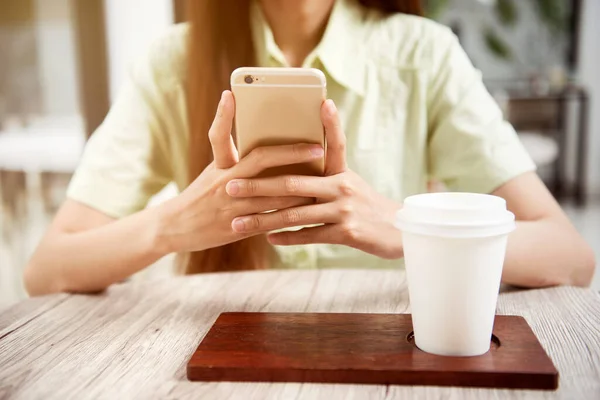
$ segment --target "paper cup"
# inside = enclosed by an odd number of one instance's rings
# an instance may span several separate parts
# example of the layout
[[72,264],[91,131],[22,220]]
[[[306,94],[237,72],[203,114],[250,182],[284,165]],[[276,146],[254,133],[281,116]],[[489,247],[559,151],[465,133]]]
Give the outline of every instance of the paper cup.
[[433,193],[408,197],[397,215],[396,225],[403,233],[403,242],[415,341],[416,345],[425,352],[449,356],[474,356],[484,354],[489,350],[508,235],[515,228],[514,215],[507,210],[505,200],[497,196],[466,193]]

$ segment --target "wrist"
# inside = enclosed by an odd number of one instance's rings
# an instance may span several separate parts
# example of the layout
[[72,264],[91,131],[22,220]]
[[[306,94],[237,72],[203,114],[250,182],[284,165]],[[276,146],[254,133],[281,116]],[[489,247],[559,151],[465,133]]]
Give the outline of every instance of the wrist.
[[151,235],[151,241],[150,245],[153,251],[157,252],[161,257],[165,255],[182,251],[182,250],[178,244],[175,233],[177,230],[176,226],[177,222],[176,215],[178,214],[175,209],[177,205],[171,200],[147,210],[152,212]]
[[391,253],[389,258],[394,259],[399,259],[404,257],[403,241],[403,237],[402,232],[396,226],[396,215],[398,211],[402,208],[402,204],[393,201],[389,201],[387,209],[387,219],[390,226],[392,232],[390,236],[393,241],[392,246]]

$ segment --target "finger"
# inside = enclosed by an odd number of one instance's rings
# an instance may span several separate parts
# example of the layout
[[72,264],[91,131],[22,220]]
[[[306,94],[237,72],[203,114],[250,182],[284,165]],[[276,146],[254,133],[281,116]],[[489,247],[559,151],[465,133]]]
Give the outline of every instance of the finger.
[[268,241],[273,245],[287,246],[294,245],[317,244],[343,244],[340,236],[338,225],[325,225],[321,226],[304,228],[297,231],[281,232],[273,233],[268,235]]
[[296,207],[313,204],[314,200],[310,198],[300,197],[265,197],[263,198],[256,198],[240,199],[238,204],[236,204],[236,210],[239,210],[237,214],[241,216],[265,212],[267,211],[280,210],[286,209],[292,207]]
[[231,135],[232,125],[235,112],[235,106],[233,97],[230,91],[225,90],[222,94],[215,117],[208,134],[212,149],[215,165],[218,169],[225,169],[230,168],[238,162],[238,154]]
[[295,144],[293,145],[271,146],[260,147],[253,150],[237,164],[236,168],[235,175],[241,178],[247,178],[254,177],[266,169],[279,166],[303,163],[324,157],[324,150],[320,145],[308,144]]
[[307,225],[337,222],[340,218],[335,208],[331,203],[319,204],[290,208],[265,214],[256,214],[235,218],[232,222],[232,229],[238,233],[245,233],[266,232],[286,228]]
[[289,175],[276,177],[257,179],[236,179],[229,182],[226,187],[227,193],[233,197],[249,197],[272,196],[296,196],[325,199],[334,199],[337,195],[337,188],[333,179],[325,177],[301,176]]
[[337,110],[333,101],[330,99],[324,102],[321,111],[321,116],[326,135],[327,149],[325,175],[335,175],[343,172],[347,170],[346,159],[346,139],[339,118]]

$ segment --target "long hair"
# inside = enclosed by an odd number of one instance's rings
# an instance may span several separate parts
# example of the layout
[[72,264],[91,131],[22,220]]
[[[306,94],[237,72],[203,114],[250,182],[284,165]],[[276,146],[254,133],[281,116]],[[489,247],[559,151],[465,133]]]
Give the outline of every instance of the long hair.
[[[232,71],[238,67],[256,65],[250,25],[250,0],[188,0],[186,7],[187,18],[191,24],[188,53],[188,75],[187,100],[190,135],[189,140],[189,159],[188,178],[191,183],[213,160],[208,134],[220,96],[221,92],[229,87],[229,78]],[[259,269],[266,268],[274,252],[263,234],[258,236],[227,245],[190,254],[184,270],[186,274],[205,272]],[[420,0],[358,0],[363,6],[379,10],[385,13],[401,13],[422,15]]]

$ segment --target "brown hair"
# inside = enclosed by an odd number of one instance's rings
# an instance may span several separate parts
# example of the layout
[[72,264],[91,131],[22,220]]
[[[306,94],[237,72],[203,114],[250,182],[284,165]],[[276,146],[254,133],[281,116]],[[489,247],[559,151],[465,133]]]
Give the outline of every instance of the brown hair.
[[[187,88],[190,137],[189,142],[189,182],[193,181],[212,161],[212,152],[207,133],[211,124],[221,92],[229,87],[229,78],[232,71],[239,66],[252,66],[256,64],[250,28],[250,0],[188,0],[186,10],[188,19],[191,23],[191,31],[189,43],[188,87]],[[265,268],[273,252],[264,235],[255,237],[216,248],[190,254],[184,273],[191,273]],[[401,12],[409,14],[422,15],[420,0],[358,0],[363,6],[380,10],[385,13]]]

